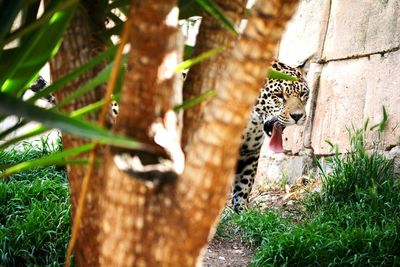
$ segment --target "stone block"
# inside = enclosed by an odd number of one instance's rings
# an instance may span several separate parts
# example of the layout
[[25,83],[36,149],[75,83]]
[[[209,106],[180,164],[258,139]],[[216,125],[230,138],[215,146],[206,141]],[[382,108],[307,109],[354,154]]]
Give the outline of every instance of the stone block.
[[329,15],[330,1],[328,0],[304,0],[300,2],[298,9],[291,20],[288,24],[280,42],[278,58],[285,63],[293,66],[297,66],[306,61],[307,59],[312,58],[319,59],[325,35]]
[[387,154],[387,158],[393,160],[394,166],[394,171],[396,175],[400,175],[400,146],[394,146]]
[[305,174],[308,174],[310,169],[312,168],[312,161],[309,157],[295,156],[289,156],[282,153],[276,154],[268,153],[264,153],[264,155],[260,157],[256,179],[256,188],[258,184],[263,184],[271,182],[276,183],[281,183],[290,185],[296,182],[298,178],[299,178]]
[[[400,131],[400,90],[396,89],[400,83],[400,76],[396,75],[400,72],[400,52],[393,52],[382,56],[378,55],[342,61],[328,62],[322,70],[314,121],[312,133],[312,145],[316,154],[330,154],[330,147],[324,140],[329,140],[335,144],[339,144],[340,152],[345,152],[349,144],[346,127],[353,127],[360,128],[368,118],[370,126],[382,120],[382,107],[384,105],[389,115],[389,119],[387,127],[383,135],[384,146],[389,147],[394,146],[399,141]],[[374,138],[372,134],[370,138]]]
[[395,49],[400,46],[400,1],[396,0],[367,0],[359,1],[338,0],[332,1],[327,32],[323,52],[323,58],[329,60],[346,58]]
[[368,117],[371,125],[378,123],[382,120],[383,115],[382,106],[385,106],[389,117],[388,124],[383,135],[383,142],[385,149],[393,146],[399,143],[400,133],[400,76],[398,75],[400,72],[400,51],[385,54],[384,56],[376,55],[371,56],[367,68],[365,75],[366,85],[366,95],[364,109],[364,119],[365,121]]

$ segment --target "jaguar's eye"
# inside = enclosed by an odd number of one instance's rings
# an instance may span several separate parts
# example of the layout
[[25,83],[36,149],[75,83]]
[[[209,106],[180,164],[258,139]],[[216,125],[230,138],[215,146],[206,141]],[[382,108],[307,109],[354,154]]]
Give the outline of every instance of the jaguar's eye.
[[299,96],[300,96],[300,99],[305,99],[303,98],[307,97],[308,94],[305,92],[301,92]]

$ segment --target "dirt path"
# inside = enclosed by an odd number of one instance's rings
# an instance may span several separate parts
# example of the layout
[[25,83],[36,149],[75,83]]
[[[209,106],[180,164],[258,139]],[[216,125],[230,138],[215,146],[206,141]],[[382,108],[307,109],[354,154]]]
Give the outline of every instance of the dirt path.
[[210,243],[206,253],[204,257],[203,267],[241,267],[248,266],[250,262],[254,252],[241,241],[240,237],[225,238],[218,237],[213,239]]
[[[290,216],[292,220],[298,221],[302,221],[302,208],[300,201],[306,194],[308,192],[319,191],[321,186],[319,180],[310,180],[305,178],[300,180],[297,184],[283,188],[278,185],[272,185],[262,188],[256,188],[254,189],[250,198],[251,206],[256,207],[262,211],[268,208],[278,209],[282,211],[282,215]],[[239,233],[228,237],[215,237],[210,243],[203,260],[203,267],[244,267],[250,264],[254,251],[243,242]],[[229,232],[229,227],[225,230]]]

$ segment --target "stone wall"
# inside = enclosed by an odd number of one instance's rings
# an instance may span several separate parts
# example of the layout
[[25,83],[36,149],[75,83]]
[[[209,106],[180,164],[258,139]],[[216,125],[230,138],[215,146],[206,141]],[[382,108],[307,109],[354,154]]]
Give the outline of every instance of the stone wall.
[[340,152],[345,152],[349,145],[346,127],[360,127],[368,118],[370,125],[380,122],[382,118],[382,105],[386,108],[389,118],[388,125],[383,135],[384,149],[399,162],[400,123],[400,0],[365,0],[359,1],[337,0],[302,0],[295,16],[289,24],[280,44],[278,56],[279,60],[293,66],[297,66],[305,62],[310,66],[307,77],[312,92],[307,108],[309,117],[304,127],[293,126],[285,130],[284,148],[293,154],[284,156],[290,163],[289,166],[278,171],[271,171],[271,165],[278,160],[282,166],[282,155],[276,157],[263,152],[258,175],[268,179],[278,180],[284,177],[290,182],[310,170],[310,161],[295,158],[308,157],[312,154],[319,155],[327,155],[332,154],[326,140],[339,145]]

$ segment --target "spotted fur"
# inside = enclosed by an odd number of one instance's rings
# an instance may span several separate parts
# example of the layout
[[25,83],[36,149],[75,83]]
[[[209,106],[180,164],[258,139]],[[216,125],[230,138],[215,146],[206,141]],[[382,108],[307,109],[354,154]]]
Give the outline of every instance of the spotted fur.
[[261,147],[265,138],[265,134],[271,137],[272,125],[277,121],[284,127],[297,124],[301,125],[305,122],[306,116],[304,107],[308,99],[309,93],[309,89],[305,80],[300,70],[289,66],[279,62],[273,62],[272,68],[283,73],[297,77],[299,81],[290,81],[274,79],[268,79],[261,90],[260,94],[252,111],[251,116],[243,135],[236,170],[235,179],[233,187],[232,204],[235,211],[240,212],[246,208],[248,203],[248,199],[254,180],[256,174]]

